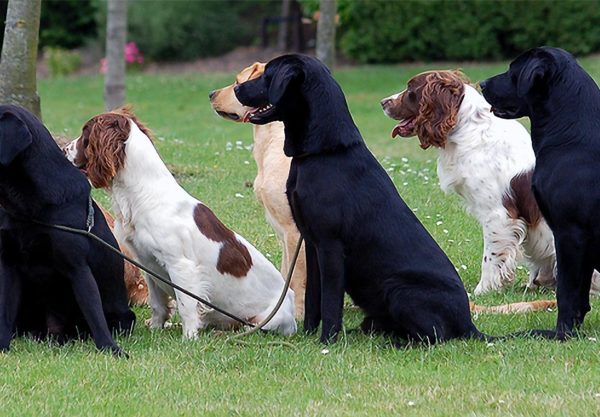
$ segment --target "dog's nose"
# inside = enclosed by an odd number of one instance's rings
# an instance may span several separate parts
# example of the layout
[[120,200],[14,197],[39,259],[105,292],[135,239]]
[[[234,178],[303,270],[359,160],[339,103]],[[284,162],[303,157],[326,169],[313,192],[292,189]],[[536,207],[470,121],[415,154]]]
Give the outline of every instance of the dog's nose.
[[485,89],[487,84],[488,84],[488,80],[486,79],[487,80],[483,80],[479,82],[480,89],[483,90]]
[[380,103],[382,107],[384,109],[390,104],[392,100],[387,98],[386,98],[382,100],[381,101]]
[[212,100],[216,94],[217,92],[218,91],[214,90],[210,92],[209,93],[208,95],[210,100]]

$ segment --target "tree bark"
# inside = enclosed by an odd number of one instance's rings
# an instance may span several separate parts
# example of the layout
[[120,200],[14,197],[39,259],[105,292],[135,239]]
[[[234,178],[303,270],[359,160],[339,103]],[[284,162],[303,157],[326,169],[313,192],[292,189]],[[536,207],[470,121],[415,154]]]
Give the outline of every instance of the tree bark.
[[10,0],[8,3],[4,37],[0,62],[0,103],[19,105],[29,110],[41,119],[40,99],[37,90],[36,68],[41,6],[41,0]]
[[282,0],[281,10],[281,14],[280,14],[283,19],[280,23],[279,27],[277,48],[281,51],[285,51],[288,49],[289,27],[289,20],[291,4],[291,0]]
[[320,15],[317,26],[316,57],[331,69],[332,69],[335,62],[335,40],[336,18],[336,0],[320,0]]
[[121,106],[125,103],[125,79],[126,63],[124,57],[124,52],[127,30],[127,0],[108,0],[107,26],[106,39],[106,70],[104,88],[104,95],[105,107],[107,111],[112,110]]

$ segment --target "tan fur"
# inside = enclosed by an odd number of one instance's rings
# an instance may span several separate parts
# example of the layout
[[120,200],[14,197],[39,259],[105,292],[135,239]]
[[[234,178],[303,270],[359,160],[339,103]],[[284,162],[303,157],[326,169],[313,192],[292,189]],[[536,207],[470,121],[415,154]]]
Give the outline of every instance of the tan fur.
[[484,313],[507,314],[520,314],[539,311],[545,311],[558,308],[555,300],[535,300],[537,301],[523,302],[519,302],[500,305],[492,306],[485,306],[477,305],[471,302],[470,305],[470,309],[472,313]]
[[[128,295],[130,305],[146,305],[148,300],[148,288],[140,270],[135,266],[124,260],[124,279]],[[111,230],[112,231],[114,227],[114,219],[110,213],[104,208],[98,204],[101,210],[104,215]],[[118,242],[121,250],[125,255],[133,259],[134,257],[121,242]]]
[[[283,247],[281,271],[285,277],[290,269],[290,264],[299,236],[285,192],[287,179],[291,160],[283,154],[284,134],[284,128],[282,122],[275,122],[264,125],[253,125],[254,141],[253,155],[257,165],[257,175],[254,182],[254,190],[257,198],[264,207],[267,219],[276,231],[277,236]],[[242,121],[249,108],[243,106],[236,98],[233,89],[236,84],[258,77],[263,73],[265,64],[255,63],[240,72],[237,76],[235,83],[215,91],[211,98],[212,108],[225,118],[236,121]],[[304,297],[306,282],[306,264],[303,247],[294,269],[291,286],[295,293],[295,309],[297,318],[303,317],[304,309]]]

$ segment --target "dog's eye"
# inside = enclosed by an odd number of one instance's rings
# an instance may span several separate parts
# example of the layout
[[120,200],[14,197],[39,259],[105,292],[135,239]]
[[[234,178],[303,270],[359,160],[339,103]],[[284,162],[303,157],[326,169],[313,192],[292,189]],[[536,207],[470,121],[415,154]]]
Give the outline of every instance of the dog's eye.
[[416,99],[416,93],[412,91],[408,91],[408,99],[412,101],[415,101]]

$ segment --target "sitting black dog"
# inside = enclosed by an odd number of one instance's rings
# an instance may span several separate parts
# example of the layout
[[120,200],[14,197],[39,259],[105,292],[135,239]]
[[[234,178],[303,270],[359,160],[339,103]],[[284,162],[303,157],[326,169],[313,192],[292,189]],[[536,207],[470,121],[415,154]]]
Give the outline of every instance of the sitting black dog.
[[20,334],[30,334],[37,338],[50,337],[62,342],[91,333],[98,348],[110,350],[117,355],[124,354],[114,341],[110,332],[131,332],[135,322],[135,314],[129,309],[123,278],[123,262],[121,258],[96,242],[85,237],[38,225],[35,221],[86,229],[92,222],[87,218],[93,212],[93,233],[118,248],[117,244],[100,210],[90,199],[90,186],[84,175],[66,159],[48,132],[38,119],[24,109],[9,105],[0,105],[0,229],[0,350],[8,350],[13,336]]
[[543,336],[561,339],[568,337],[583,321],[586,313],[590,310],[589,293],[593,269],[600,269],[600,223],[597,216],[600,210],[600,91],[594,81],[578,64],[572,55],[558,48],[542,47],[527,51],[512,62],[508,71],[480,83],[484,96],[497,116],[510,119],[528,116],[531,121],[532,143],[537,160],[532,180],[532,186],[536,200],[554,235],[557,255],[557,292],[558,314],[556,331],[533,331]]
[[295,221],[306,242],[307,278],[305,309],[305,331],[315,331],[322,320],[321,342],[334,341],[342,325],[343,302],[345,290],[367,315],[361,327],[365,331],[378,331],[409,340],[435,342],[467,337],[484,337],[472,323],[467,294],[453,265],[401,198],[390,178],[366,146],[349,112],[343,92],[322,63],[314,58],[301,55],[286,55],[270,61],[261,77],[236,86],[235,93],[241,103],[255,108],[248,116],[251,123],[262,124],[281,119],[285,126],[284,151],[292,160],[287,186],[287,194]]

